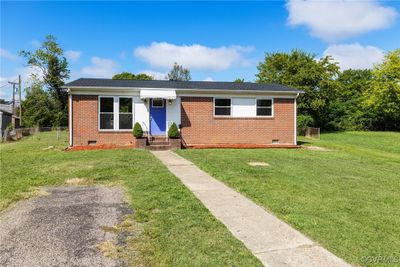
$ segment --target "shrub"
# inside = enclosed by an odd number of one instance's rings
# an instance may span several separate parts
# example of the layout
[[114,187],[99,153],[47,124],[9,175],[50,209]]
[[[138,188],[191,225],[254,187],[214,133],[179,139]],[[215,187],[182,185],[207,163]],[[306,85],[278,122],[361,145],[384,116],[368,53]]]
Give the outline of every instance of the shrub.
[[136,122],[133,129],[133,134],[135,138],[142,138],[143,136],[143,131],[141,126],[140,123]]
[[314,122],[312,116],[308,115],[298,115],[297,118],[297,124],[298,130],[300,134],[305,134],[306,130],[308,126],[312,126]]
[[179,138],[180,134],[177,126],[176,123],[173,123],[170,127],[168,131],[168,137],[171,138]]

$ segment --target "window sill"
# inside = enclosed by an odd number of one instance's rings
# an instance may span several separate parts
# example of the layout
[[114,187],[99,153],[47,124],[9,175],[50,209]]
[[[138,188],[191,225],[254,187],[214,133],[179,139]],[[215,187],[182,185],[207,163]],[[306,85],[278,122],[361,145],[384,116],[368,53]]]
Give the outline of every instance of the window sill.
[[98,132],[101,133],[121,133],[128,132],[132,132],[132,128],[131,130],[127,129],[129,130],[110,130],[112,129],[108,130],[104,129],[99,129]]
[[232,120],[236,119],[243,120],[271,120],[275,119],[275,117],[267,116],[262,116],[246,117],[242,117],[224,116],[215,116],[212,118],[219,120],[219,119],[223,120],[227,120],[231,119]]

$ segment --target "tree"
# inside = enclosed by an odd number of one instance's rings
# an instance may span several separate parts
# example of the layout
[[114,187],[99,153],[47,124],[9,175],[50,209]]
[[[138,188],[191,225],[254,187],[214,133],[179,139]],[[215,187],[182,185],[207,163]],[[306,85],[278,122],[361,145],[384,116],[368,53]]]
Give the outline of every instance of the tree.
[[151,76],[143,73],[140,73],[136,75],[132,73],[128,72],[123,72],[118,74],[117,74],[112,77],[112,79],[119,80],[151,80],[155,79]]
[[7,101],[4,99],[0,98],[0,104],[7,104]]
[[383,62],[375,66],[372,71],[372,80],[369,87],[365,91],[363,94],[364,99],[363,100],[362,105],[366,110],[370,110],[374,115],[371,119],[371,123],[370,127],[373,129],[382,130],[400,130],[400,48],[386,54]]
[[328,109],[327,116],[329,128],[333,130],[354,130],[365,129],[365,124],[366,124],[369,111],[363,109],[361,105],[363,92],[368,88],[372,78],[371,70],[367,69],[363,70],[357,70],[349,69],[340,73],[337,79],[338,87],[335,98],[331,100]]
[[179,65],[175,62],[171,70],[167,75],[165,78],[171,81],[190,81],[191,79],[190,72],[189,70],[184,68],[180,65]]
[[27,59],[27,64],[32,67],[37,68],[41,71],[42,75],[43,83],[47,88],[54,103],[55,112],[59,115],[61,115],[60,122],[63,126],[67,124],[67,93],[61,87],[69,77],[70,72],[68,68],[68,63],[63,54],[63,50],[59,47],[55,37],[51,35],[47,35],[44,42],[41,45],[35,52],[26,51],[24,50],[19,53]]
[[259,72],[256,76],[259,83],[277,83],[293,87],[305,91],[305,94],[301,94],[298,99],[298,109],[300,115],[310,115],[317,126],[324,127],[327,123],[326,117],[327,107],[330,101],[335,95],[337,87],[337,83],[336,78],[339,73],[339,68],[336,63],[333,63],[331,57],[324,57],[320,59],[316,59],[314,54],[307,53],[300,50],[293,50],[289,53],[267,53],[264,61],[259,63],[258,68]]
[[245,79],[238,78],[233,81],[239,83],[244,83],[245,81]]
[[53,126],[54,117],[53,108],[53,104],[50,98],[48,93],[43,89],[43,83],[39,81],[38,77],[33,77],[31,86],[25,89],[26,94],[25,98],[22,102],[22,107],[23,111],[22,116],[23,125],[30,127],[33,126]]

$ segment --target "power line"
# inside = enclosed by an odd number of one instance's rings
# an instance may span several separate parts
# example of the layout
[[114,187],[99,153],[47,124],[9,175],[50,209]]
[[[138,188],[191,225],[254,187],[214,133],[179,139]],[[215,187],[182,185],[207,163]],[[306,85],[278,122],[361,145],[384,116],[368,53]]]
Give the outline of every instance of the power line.
[[2,88],[8,85],[8,83],[1,85],[0,88]]

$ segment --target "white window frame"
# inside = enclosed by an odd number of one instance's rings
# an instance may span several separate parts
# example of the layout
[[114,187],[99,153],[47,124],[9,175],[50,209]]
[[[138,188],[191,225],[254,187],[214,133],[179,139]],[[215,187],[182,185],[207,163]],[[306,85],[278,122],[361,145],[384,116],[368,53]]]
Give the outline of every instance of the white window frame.
[[[232,110],[233,112],[232,102],[233,102],[231,97],[214,97],[213,100],[213,111],[214,117],[232,117]],[[216,106],[215,104],[215,100],[217,99],[229,99],[230,101],[230,115],[216,115],[215,112],[215,108],[218,107],[222,108],[226,108],[229,106]]]
[[[274,98],[267,97],[264,97],[260,98],[256,98],[255,101],[255,105],[256,117],[265,118],[273,118],[274,116]],[[257,101],[260,100],[271,100],[271,115],[257,115]]]
[[[118,99],[118,130],[121,131],[132,131],[132,130],[134,126],[134,99],[133,97],[125,96],[119,96]],[[130,129],[120,129],[119,120],[119,115],[121,114],[128,114],[132,115],[132,128]],[[132,112],[120,112],[120,99],[122,98],[127,98],[132,100],[132,106],[131,108]]]
[[[99,95],[98,98],[98,131],[101,132],[129,132],[133,130],[131,129],[119,129],[119,99],[122,98],[131,98],[132,100],[132,128],[134,125],[134,97],[132,96],[124,96],[104,95]],[[113,98],[113,110],[114,128],[112,129],[101,129],[100,126],[100,99],[102,98]]]

